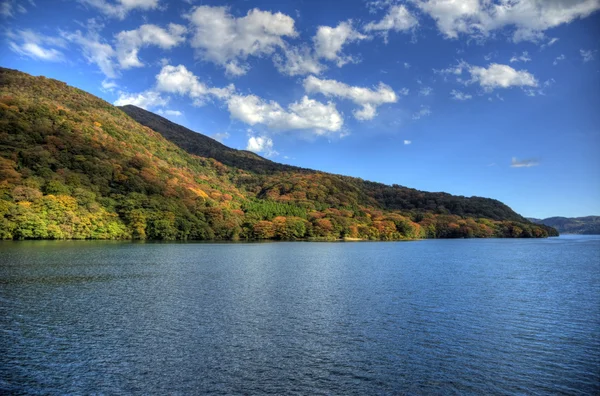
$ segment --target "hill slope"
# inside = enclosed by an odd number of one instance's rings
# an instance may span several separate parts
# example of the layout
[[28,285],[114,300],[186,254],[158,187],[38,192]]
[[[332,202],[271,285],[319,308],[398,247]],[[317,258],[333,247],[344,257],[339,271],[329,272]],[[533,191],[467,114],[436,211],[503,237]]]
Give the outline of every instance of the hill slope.
[[600,234],[600,216],[588,216],[584,217],[569,218],[563,217],[554,217],[543,219],[529,219],[538,224],[543,224],[547,226],[552,227],[559,231],[561,233],[572,234],[596,235]]
[[[272,189],[278,189],[280,194],[297,188],[292,184],[298,184],[304,179],[319,174],[321,179],[329,179],[329,184],[339,184],[338,192],[329,190],[327,194],[331,197],[343,191],[357,191],[357,201],[353,204],[376,205],[389,210],[422,211],[463,216],[482,217],[498,220],[509,220],[521,222],[528,221],[500,201],[487,198],[454,196],[446,193],[434,193],[421,191],[397,185],[391,186],[350,177],[325,173],[276,163],[249,152],[232,149],[208,137],[172,122],[158,115],[132,105],[119,107],[139,123],[149,127],[188,152],[201,156],[213,158],[225,164],[261,175],[267,175],[259,182],[270,187],[262,192],[266,196]],[[284,183],[272,182],[270,176],[276,176],[282,173],[286,175],[291,172],[295,173],[293,179]],[[344,196],[339,201],[345,201]],[[264,180],[271,180],[267,184]]]
[[[528,222],[498,201],[430,193],[277,164],[248,152],[230,149],[213,140],[173,124],[150,113],[136,112],[149,118],[144,122],[161,132],[148,128],[105,101],[58,81],[0,68],[0,239],[50,238],[209,239],[269,238],[284,239],[312,238],[331,239],[345,237],[382,240],[431,237],[540,237],[555,233],[553,229]],[[137,118],[135,108],[127,111]],[[165,126],[173,130],[165,133]]]

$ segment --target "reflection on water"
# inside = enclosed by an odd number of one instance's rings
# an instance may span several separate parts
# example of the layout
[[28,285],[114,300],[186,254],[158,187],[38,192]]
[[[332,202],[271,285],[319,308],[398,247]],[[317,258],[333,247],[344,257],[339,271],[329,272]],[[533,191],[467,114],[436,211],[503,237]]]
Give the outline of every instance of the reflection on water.
[[0,242],[0,391],[4,393],[229,393],[371,394],[394,393],[539,393],[598,394],[600,385],[600,237],[565,237],[542,240],[435,240],[404,243],[253,243],[249,244],[84,242]]

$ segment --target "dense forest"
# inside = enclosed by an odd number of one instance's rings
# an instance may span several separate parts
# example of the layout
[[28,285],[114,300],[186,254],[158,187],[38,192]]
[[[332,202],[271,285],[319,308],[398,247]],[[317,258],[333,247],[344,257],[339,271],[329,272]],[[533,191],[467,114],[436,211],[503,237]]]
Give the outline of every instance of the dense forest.
[[529,222],[498,201],[478,197],[467,198],[441,193],[431,193],[278,164],[248,152],[230,149],[207,137],[188,130],[151,113],[129,106],[122,110],[92,95],[58,81],[0,68],[0,239],[154,239],[158,240],[213,239],[226,240],[249,239],[307,239],[330,240],[342,238],[381,240],[428,238],[493,237],[544,237],[557,234],[553,228]]

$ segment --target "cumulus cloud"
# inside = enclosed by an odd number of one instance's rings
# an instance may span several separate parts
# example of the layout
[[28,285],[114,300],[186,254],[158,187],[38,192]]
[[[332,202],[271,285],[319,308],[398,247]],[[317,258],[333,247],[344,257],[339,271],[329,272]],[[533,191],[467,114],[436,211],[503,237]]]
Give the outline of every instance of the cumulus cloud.
[[594,60],[594,56],[597,51],[595,50],[585,50],[581,49],[580,52],[583,62],[588,62]]
[[[485,91],[491,91],[497,88],[524,87],[538,87],[538,80],[530,73],[526,70],[516,70],[510,66],[502,64],[492,63],[485,67],[471,65],[465,61],[461,61],[455,66],[451,66],[448,68],[440,70],[434,70],[435,74],[440,74],[445,76],[454,75],[457,81],[464,84],[478,83]],[[465,71],[469,73],[471,77],[468,81],[461,77]]]
[[410,140],[404,140],[403,143],[405,145],[409,145],[413,142]]
[[290,130],[310,130],[318,134],[322,134],[340,130],[343,124],[343,120],[334,103],[329,102],[325,104],[304,96],[300,101],[295,102],[284,108],[278,102],[265,100],[255,95],[243,95],[236,92],[233,83],[224,88],[209,87],[183,65],[176,66],[168,65],[163,67],[156,77],[156,90],[160,92],[189,96],[193,100],[195,105],[202,105],[209,98],[215,98],[226,104],[232,118],[239,120],[249,125],[263,125],[270,129],[279,131]]
[[143,47],[154,45],[164,49],[169,49],[184,42],[186,30],[184,26],[176,24],[169,24],[168,29],[164,29],[158,26],[150,24],[145,24],[136,29],[121,32],[116,35],[116,55],[121,68],[126,69],[134,67],[142,67],[143,63],[139,60],[138,55],[139,50]]
[[337,27],[323,26],[319,26],[315,35],[312,40],[313,44],[313,48],[305,44],[297,46],[283,46],[282,51],[283,55],[275,54],[273,60],[278,70],[283,74],[290,76],[312,74],[321,74],[328,67],[320,62],[323,60],[334,62],[339,68],[348,63],[357,63],[358,59],[342,52],[344,46],[350,43],[368,39],[369,37],[356,31],[352,25],[352,20],[348,21],[340,22]]
[[424,117],[431,115],[432,113],[429,107],[427,106],[421,106],[421,108],[411,116],[413,120],[418,120]]
[[440,32],[448,38],[456,38],[462,34],[478,37],[487,37],[490,32],[509,27],[512,31],[512,38],[513,42],[526,41],[537,41],[543,38],[545,30],[564,24],[569,23],[578,18],[584,18],[600,9],[600,2],[596,0],[554,0],[550,1],[530,0],[506,0],[495,2],[484,0],[412,0],[417,7],[434,19]]
[[535,77],[525,70],[518,71],[507,65],[491,63],[488,67],[471,66],[468,71],[471,75],[471,82],[476,82],[487,91],[490,91],[496,88],[509,88],[514,86],[521,87],[537,87],[538,83]]
[[353,112],[355,118],[359,120],[370,120],[376,116],[376,108],[385,103],[395,103],[398,99],[396,93],[388,86],[382,83],[379,84],[376,89],[372,89],[361,87],[355,87],[333,80],[320,79],[313,76],[309,76],[304,81],[304,88],[307,93],[320,93],[328,97],[335,97],[350,100],[362,108]]
[[276,67],[280,73],[291,76],[311,74],[320,74],[326,69],[325,65],[321,64],[309,46],[304,45],[304,46],[284,48],[283,56],[276,54],[273,58]]
[[183,65],[174,66],[170,65],[164,66],[156,77],[156,89],[159,91],[187,96],[193,99],[195,105],[202,105],[206,99],[210,96],[220,99],[227,99],[232,95],[235,89],[233,83],[224,88],[209,87],[198,79],[196,76]]
[[472,98],[472,95],[464,93],[460,91],[456,90],[452,90],[450,93],[452,99],[454,100],[463,101],[468,100]]
[[234,95],[226,101],[231,117],[250,125],[264,125],[270,129],[283,131],[288,130],[313,130],[316,134],[321,135],[331,132],[339,131],[344,123],[342,117],[332,102],[325,104],[304,96],[301,100],[291,104],[285,109],[278,103],[274,101],[267,101],[254,95]]
[[538,160],[533,159],[529,159],[519,160],[515,157],[513,157],[511,161],[511,165],[510,166],[515,168],[528,167],[538,166],[539,164]]
[[273,148],[273,141],[270,137],[264,136],[251,136],[248,140],[246,150],[251,151],[257,153],[263,153],[266,157],[270,157],[278,154]]
[[122,106],[130,104],[145,109],[149,109],[155,107],[159,107],[168,105],[168,98],[163,98],[159,92],[149,90],[144,92],[138,93],[134,93],[120,92],[118,98],[113,104],[117,106]]
[[387,37],[387,34],[391,31],[399,32],[402,31],[407,31],[414,28],[418,25],[418,21],[408,10],[404,5],[393,5],[388,10],[385,16],[379,22],[370,22],[363,27],[366,32],[380,33]]
[[114,17],[120,19],[124,19],[129,12],[130,11],[135,9],[146,10],[156,9],[159,5],[159,0],[118,0],[114,2],[105,0],[77,0],[82,4],[93,7],[97,9],[104,14],[110,17]]
[[9,31],[7,33],[9,48],[16,53],[38,60],[58,62],[64,60],[64,56],[62,52],[54,47],[65,47],[65,42],[63,38],[41,35],[31,30],[19,30],[15,32]]
[[340,22],[337,27],[319,26],[316,34],[313,40],[316,57],[335,62],[339,68],[349,62],[355,61],[351,56],[342,54],[342,47],[348,43],[367,39],[369,37],[356,31],[352,26],[352,21]]
[[192,47],[196,49],[198,55],[201,59],[212,62],[225,68],[230,75],[241,75],[246,73],[249,68],[246,61],[249,56],[256,56],[271,55],[276,49],[285,47],[284,37],[293,37],[297,36],[292,18],[282,13],[273,13],[257,9],[249,10],[246,16],[238,18],[231,15],[227,7],[197,6],[187,17],[193,27]]

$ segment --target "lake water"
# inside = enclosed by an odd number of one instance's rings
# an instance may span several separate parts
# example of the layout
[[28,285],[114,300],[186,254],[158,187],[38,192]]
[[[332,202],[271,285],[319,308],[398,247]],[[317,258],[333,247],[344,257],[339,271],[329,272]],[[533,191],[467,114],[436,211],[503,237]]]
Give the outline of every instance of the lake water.
[[407,394],[600,394],[600,236],[571,236],[541,240],[436,240],[377,243],[191,243],[61,242],[41,241],[0,243],[0,393],[57,394],[166,394]]

